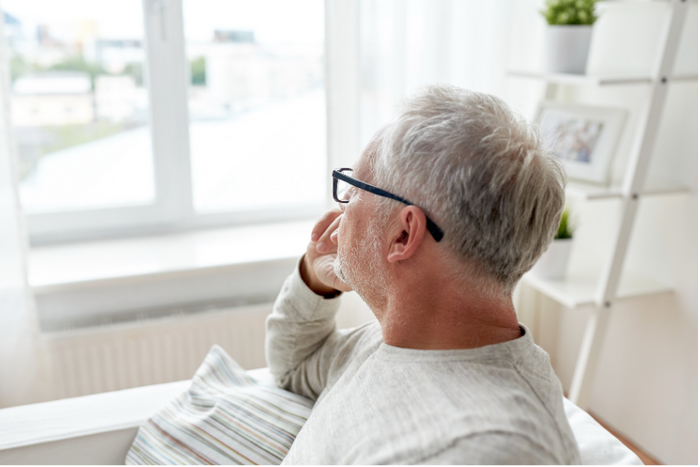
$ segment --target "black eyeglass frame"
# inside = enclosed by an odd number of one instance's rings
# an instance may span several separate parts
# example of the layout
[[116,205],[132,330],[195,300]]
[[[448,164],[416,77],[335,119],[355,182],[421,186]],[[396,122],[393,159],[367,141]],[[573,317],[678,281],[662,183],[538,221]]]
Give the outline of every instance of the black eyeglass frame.
[[[353,171],[353,168],[340,168],[332,171],[333,185],[333,197],[336,202],[341,203],[348,203],[350,200],[342,200],[337,197],[337,190],[338,180],[341,180],[365,191],[384,197],[395,200],[410,206],[418,206],[413,203],[401,197],[367,183],[360,181],[341,172],[346,171]],[[444,233],[426,214],[426,227],[437,243],[444,237]]]

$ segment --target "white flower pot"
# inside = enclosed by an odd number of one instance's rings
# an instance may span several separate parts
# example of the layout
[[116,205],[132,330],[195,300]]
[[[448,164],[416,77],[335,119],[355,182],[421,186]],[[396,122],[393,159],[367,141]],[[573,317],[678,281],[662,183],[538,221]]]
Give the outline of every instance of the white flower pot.
[[551,279],[561,279],[565,277],[568,263],[573,243],[573,239],[555,239],[550,245],[531,270],[532,274],[542,278]]
[[562,26],[552,25],[548,25],[546,31],[545,39],[546,47],[546,71],[552,73],[564,73],[585,74],[588,55],[592,32],[592,26],[576,25],[566,25]]

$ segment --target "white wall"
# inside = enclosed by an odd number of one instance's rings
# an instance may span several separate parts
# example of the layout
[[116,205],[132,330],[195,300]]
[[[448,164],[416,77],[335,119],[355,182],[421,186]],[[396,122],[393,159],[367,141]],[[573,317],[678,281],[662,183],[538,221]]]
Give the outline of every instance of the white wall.
[[363,146],[381,126],[394,118],[397,104],[421,86],[447,83],[504,97],[507,79],[505,73],[507,57],[508,13],[512,0],[359,0],[359,25],[360,49],[359,53],[360,139]]
[[[615,303],[592,393],[590,409],[663,463],[674,464],[698,464],[698,336],[697,263],[698,253],[697,154],[698,102],[697,85],[696,81],[671,85],[649,177],[676,180],[690,186],[691,194],[646,198],[642,201],[624,268],[642,272],[674,287],[673,293],[626,300]],[[590,74],[650,73],[668,5],[662,2],[618,2],[601,5],[602,15],[595,29],[588,69]],[[545,298],[539,296],[540,322],[530,321],[537,329],[539,342],[551,355],[553,365],[566,390],[570,385],[588,309],[567,310]],[[625,133],[622,137],[612,167],[614,180],[621,179],[641,110],[648,94],[648,87],[639,86],[568,88],[559,97],[569,101],[609,107],[626,108],[629,112]],[[609,250],[619,211],[617,201],[575,204],[579,221],[571,268],[581,267],[585,263],[599,264]],[[543,22],[536,13],[542,2],[532,0],[516,0],[511,13],[511,25],[509,67],[537,70],[541,64]],[[697,5],[690,5],[676,67],[676,74],[697,74]],[[508,84],[508,99],[526,113],[532,115],[543,85],[512,78]]]

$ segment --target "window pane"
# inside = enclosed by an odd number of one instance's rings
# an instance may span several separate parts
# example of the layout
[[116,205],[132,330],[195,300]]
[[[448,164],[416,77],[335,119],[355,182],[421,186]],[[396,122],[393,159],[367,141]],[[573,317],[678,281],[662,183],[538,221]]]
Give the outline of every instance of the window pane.
[[184,0],[184,13],[187,53],[190,64],[191,84],[189,92],[190,132],[195,207],[199,212],[228,211],[320,204],[324,202],[325,170],[325,97],[323,72],[324,18],[322,0]]
[[141,0],[3,0],[5,27],[10,51],[11,85],[10,112],[17,146],[21,201],[27,212],[43,212],[150,203],[154,200],[154,187],[151,142],[148,124],[148,99],[143,77],[145,56]]

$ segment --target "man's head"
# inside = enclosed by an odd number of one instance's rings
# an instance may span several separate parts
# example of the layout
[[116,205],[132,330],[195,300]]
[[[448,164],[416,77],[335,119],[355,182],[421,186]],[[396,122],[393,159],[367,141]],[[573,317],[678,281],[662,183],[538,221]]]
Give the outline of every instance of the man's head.
[[[563,206],[565,177],[561,164],[543,148],[537,131],[496,97],[453,87],[430,87],[405,102],[397,119],[378,133],[363,154],[356,168],[357,178],[407,199],[419,206],[444,232],[444,238],[437,246],[441,255],[455,265],[454,274],[474,275],[475,271],[489,281],[499,284],[503,293],[510,293],[523,274],[531,268],[553,239]],[[371,245],[375,274],[385,262],[389,246],[382,246],[381,232],[397,221],[396,216],[406,211],[406,205],[364,192],[357,195],[364,197],[362,212],[347,212],[343,223],[350,223],[356,243],[339,247],[341,271],[352,280],[370,271],[354,271],[355,264],[342,265],[349,254],[367,259],[367,247]],[[429,235],[421,241],[435,242]],[[363,239],[363,235],[373,236],[374,240]]]

